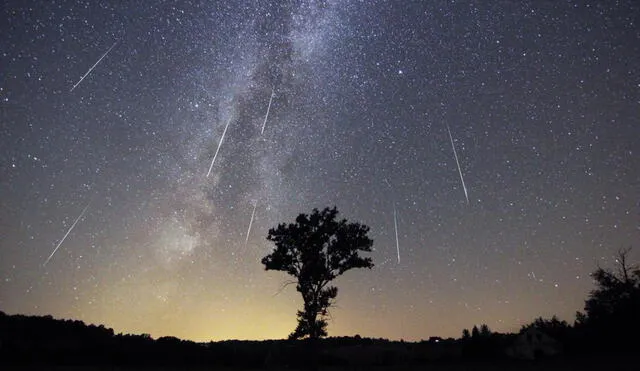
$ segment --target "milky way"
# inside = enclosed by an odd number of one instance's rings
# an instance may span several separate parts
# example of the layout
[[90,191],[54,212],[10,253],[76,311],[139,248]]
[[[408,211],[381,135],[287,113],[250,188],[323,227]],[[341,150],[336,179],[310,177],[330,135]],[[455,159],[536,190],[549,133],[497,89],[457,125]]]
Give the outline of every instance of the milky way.
[[46,314],[104,324],[118,331],[170,335],[197,340],[283,338],[292,330],[301,300],[282,273],[265,271],[259,260],[273,248],[265,237],[269,229],[315,207],[336,206],[343,217],[372,227],[374,270],[348,272],[336,282],[340,290],[329,334],[412,339],[459,335],[463,328],[486,322],[494,330],[511,331],[535,317],[554,315],[570,321],[593,285],[588,273],[611,263],[616,250],[640,242],[640,56],[640,8],[633,0],[590,5],[579,2],[465,1],[399,2],[328,1],[104,3],[10,1],[3,7],[0,37],[0,310],[10,313]]

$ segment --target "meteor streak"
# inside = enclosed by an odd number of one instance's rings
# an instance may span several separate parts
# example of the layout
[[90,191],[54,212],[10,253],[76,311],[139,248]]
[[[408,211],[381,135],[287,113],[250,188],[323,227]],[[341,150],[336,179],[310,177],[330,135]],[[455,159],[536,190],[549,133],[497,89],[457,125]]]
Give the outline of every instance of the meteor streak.
[[43,264],[43,266],[47,266],[46,265],[54,255],[70,233],[74,228],[79,221],[83,216],[88,208],[90,203],[85,206],[85,207],[72,225],[68,230],[64,236],[57,245],[53,251]]
[[398,235],[397,216],[397,212],[395,204],[395,201],[394,203],[393,210],[394,214],[394,218],[395,236],[397,252],[397,260],[398,264],[400,263],[400,259],[399,240]]
[[70,90],[71,93],[88,75],[92,72],[92,71],[106,56],[110,51],[114,48],[118,41],[116,41],[98,60],[80,79]]
[[450,129],[448,124],[447,123],[447,128],[454,154],[455,159],[459,173],[464,192],[466,198],[467,204],[469,204],[469,200],[468,193],[463,177],[463,176],[458,158],[457,153],[452,136]]
[[229,125],[231,121],[231,119],[230,117],[225,127],[223,132],[219,143],[216,151],[212,160],[210,167],[206,176],[207,177],[209,177],[210,174],[217,156],[223,142],[225,134]]
[[274,95],[274,88],[272,88],[272,91],[268,105],[268,107],[265,116],[261,132],[262,135],[264,132],[264,131],[267,121],[269,115],[270,109]]
[[[395,235],[396,245],[397,255],[397,259],[398,265],[400,262],[400,258],[399,239],[398,234],[397,215],[397,211],[396,206],[395,199],[393,199],[393,209],[394,223]],[[389,182],[386,178],[384,180],[386,184],[390,187],[391,191],[395,191]]]
[[250,234],[251,229],[254,218],[257,205],[257,200],[256,203],[254,205],[250,221],[246,235],[245,243],[245,247],[247,245]]

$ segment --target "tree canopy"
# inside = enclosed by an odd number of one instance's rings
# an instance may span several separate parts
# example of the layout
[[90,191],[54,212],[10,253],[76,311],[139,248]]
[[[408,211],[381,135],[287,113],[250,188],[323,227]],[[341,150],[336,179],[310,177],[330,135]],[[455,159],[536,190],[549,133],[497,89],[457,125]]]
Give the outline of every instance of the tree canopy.
[[579,322],[585,322],[595,326],[602,324],[608,327],[620,325],[626,327],[633,326],[638,330],[640,323],[637,313],[640,313],[640,268],[630,265],[628,261],[629,248],[618,252],[616,259],[616,270],[598,268],[592,275],[598,287],[591,292],[585,304],[585,315],[579,315]]

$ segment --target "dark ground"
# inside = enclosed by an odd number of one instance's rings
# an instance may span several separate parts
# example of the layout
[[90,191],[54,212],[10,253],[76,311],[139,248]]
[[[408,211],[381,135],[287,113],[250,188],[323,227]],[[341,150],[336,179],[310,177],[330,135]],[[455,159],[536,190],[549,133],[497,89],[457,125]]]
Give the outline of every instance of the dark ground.
[[544,370],[551,371],[562,370],[625,371],[638,370],[640,366],[640,354],[636,356],[628,356],[566,357],[561,357],[532,361],[501,360],[497,361],[440,361],[409,365],[367,366],[325,366],[317,368],[289,368],[285,367],[243,368],[221,367],[215,366],[181,367],[177,366],[169,367],[156,366],[152,367],[139,366],[135,367],[101,366],[48,366],[35,363],[31,365],[8,365],[2,366],[2,370],[45,370],[68,371],[84,370],[95,371],[135,371],[139,370],[160,371],[189,370],[197,371],[212,370],[228,371],[235,370],[271,370],[304,371],[308,370],[327,371],[360,370],[383,371],[391,370],[406,371],[431,370],[436,371],[456,371],[471,370],[475,371],[504,370],[533,371]]

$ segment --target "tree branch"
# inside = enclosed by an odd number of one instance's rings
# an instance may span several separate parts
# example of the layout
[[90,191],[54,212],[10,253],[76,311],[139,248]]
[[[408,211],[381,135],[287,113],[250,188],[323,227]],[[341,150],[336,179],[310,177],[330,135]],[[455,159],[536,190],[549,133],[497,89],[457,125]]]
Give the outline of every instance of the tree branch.
[[298,281],[288,280],[290,281],[285,281],[281,287],[277,292],[272,295],[272,297],[274,297],[281,293],[286,287],[292,284],[296,284],[297,282]]

